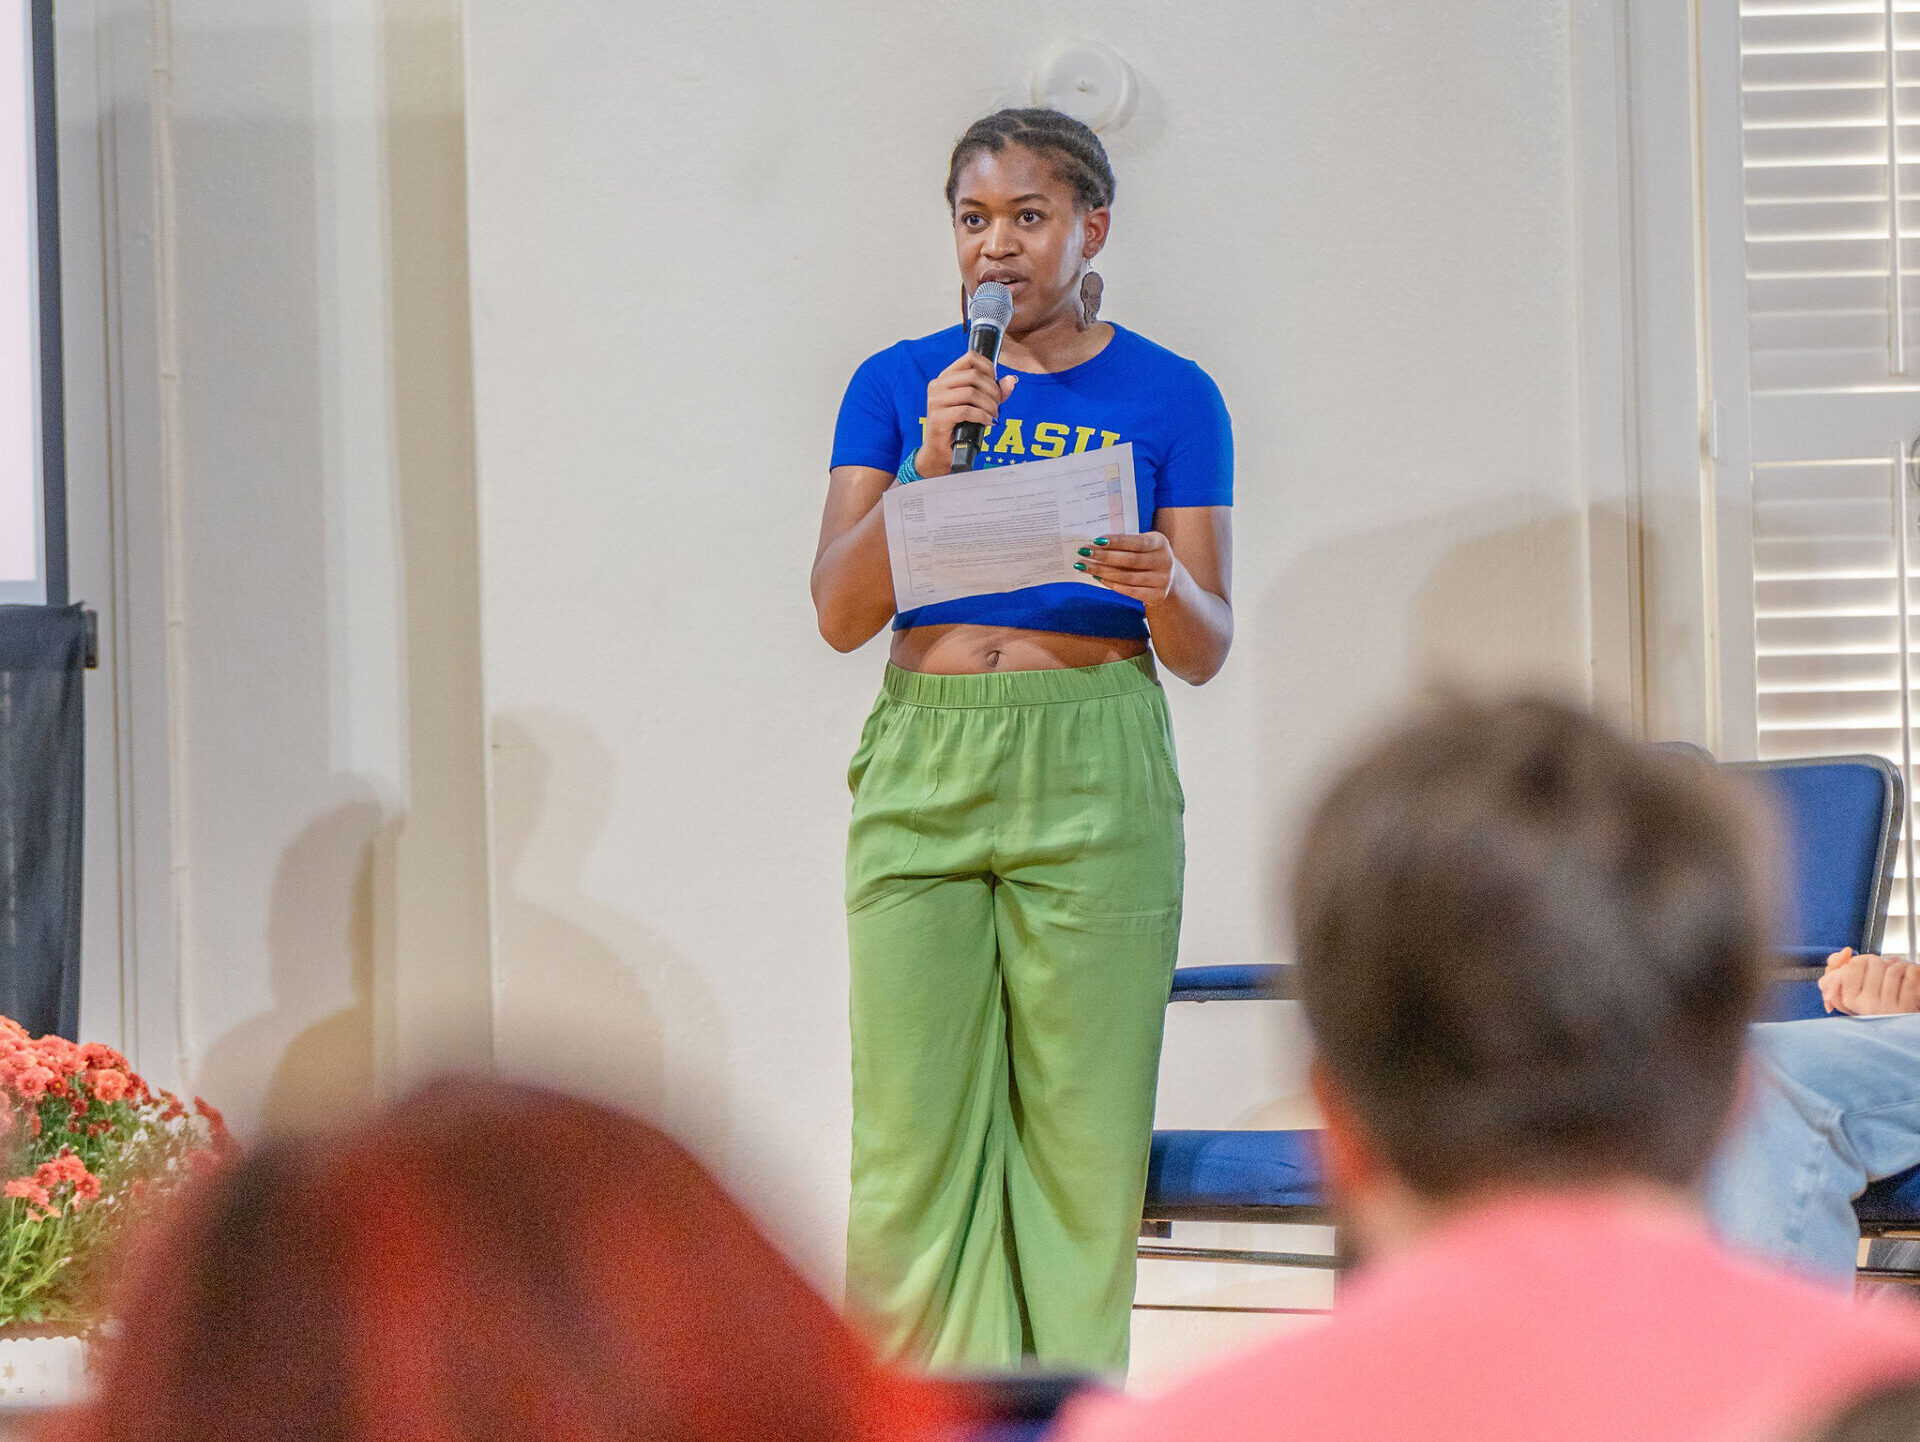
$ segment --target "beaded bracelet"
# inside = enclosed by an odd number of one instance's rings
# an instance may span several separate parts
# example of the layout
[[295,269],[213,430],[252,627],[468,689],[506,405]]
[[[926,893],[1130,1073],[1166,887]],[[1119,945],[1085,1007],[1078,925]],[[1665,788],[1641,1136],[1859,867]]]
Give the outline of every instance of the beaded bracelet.
[[903,485],[922,479],[915,467],[916,452],[909,452],[899,469],[896,477],[898,482]]

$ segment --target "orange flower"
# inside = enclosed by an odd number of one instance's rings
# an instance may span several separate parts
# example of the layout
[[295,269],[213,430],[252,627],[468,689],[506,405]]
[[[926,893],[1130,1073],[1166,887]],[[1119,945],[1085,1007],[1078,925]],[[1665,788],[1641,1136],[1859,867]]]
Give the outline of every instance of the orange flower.
[[221,1112],[202,1098],[194,1097],[194,1110],[209,1123],[209,1140],[212,1151],[218,1156],[224,1156],[233,1150],[234,1143],[227,1125]]
[[80,1046],[80,1055],[87,1067],[100,1070],[113,1070],[129,1074],[131,1069],[125,1057],[114,1049],[101,1043],[89,1042]]
[[12,1079],[13,1088],[24,1098],[37,1101],[56,1080],[55,1074],[44,1066],[30,1065],[20,1070]]
[[41,1164],[35,1171],[34,1180],[42,1186],[51,1187],[67,1182],[77,1182],[90,1175],[83,1161],[69,1148],[64,1148],[57,1156]]
[[197,1114],[208,1120],[215,1136],[225,1136],[228,1130],[222,1112],[197,1095],[194,1099],[194,1109]]
[[95,1097],[103,1103],[114,1103],[124,1098],[128,1090],[129,1078],[125,1072],[112,1069],[94,1069],[87,1074],[87,1081]]
[[34,1046],[42,1065],[61,1075],[76,1075],[85,1070],[87,1065],[80,1047],[64,1038],[51,1033],[36,1040]]
[[32,1194],[23,1189],[18,1195],[34,1197],[49,1197],[54,1190],[64,1185],[72,1185],[74,1198],[81,1204],[95,1199],[102,1193],[99,1179],[87,1168],[82,1159],[69,1148],[63,1148],[59,1155],[41,1164],[30,1179],[21,1179],[23,1188],[32,1188]]
[[29,1216],[35,1220],[58,1215],[46,1189],[27,1179],[14,1179],[5,1184],[4,1193],[6,1197],[27,1201]]

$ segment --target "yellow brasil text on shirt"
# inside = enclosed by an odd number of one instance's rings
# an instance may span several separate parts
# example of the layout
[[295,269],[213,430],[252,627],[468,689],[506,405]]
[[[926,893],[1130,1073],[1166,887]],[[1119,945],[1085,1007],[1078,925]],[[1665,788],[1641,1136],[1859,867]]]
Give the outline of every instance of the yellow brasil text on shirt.
[[[1072,440],[1071,452],[1077,454],[1090,449],[1101,449],[1117,444],[1120,439],[1119,433],[1100,430],[1098,447],[1089,444],[1096,432],[1094,427],[1069,425],[1053,422],[1035,422],[1028,434],[1022,418],[1005,417],[987,429],[982,450],[997,455],[1018,455],[1038,459],[1052,459],[1068,453],[1068,441]],[[927,422],[923,415],[920,420],[924,439]]]

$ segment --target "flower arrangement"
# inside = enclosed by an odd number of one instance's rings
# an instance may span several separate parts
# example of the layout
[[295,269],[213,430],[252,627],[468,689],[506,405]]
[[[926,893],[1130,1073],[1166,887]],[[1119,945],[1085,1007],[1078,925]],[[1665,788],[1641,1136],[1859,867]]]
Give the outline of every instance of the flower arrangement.
[[132,1224],[195,1172],[217,1162],[232,1146],[220,1113],[196,1097],[191,1109],[168,1091],[150,1088],[117,1051],[98,1043],[76,1044],[53,1034],[34,1039],[13,1020],[0,1016],[0,1145],[8,1159],[0,1208],[0,1327],[27,1324],[84,1330],[98,1322],[93,1285],[101,1263]]

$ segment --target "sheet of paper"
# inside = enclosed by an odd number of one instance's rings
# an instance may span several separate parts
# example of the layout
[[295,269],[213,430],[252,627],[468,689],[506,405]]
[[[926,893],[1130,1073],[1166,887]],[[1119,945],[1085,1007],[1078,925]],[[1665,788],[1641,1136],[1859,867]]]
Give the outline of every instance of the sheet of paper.
[[1055,582],[1098,583],[1072,568],[1079,550],[1098,536],[1137,533],[1139,522],[1132,447],[1130,443],[1057,458],[926,479],[887,491],[882,502],[897,609],[902,611],[949,600]]

